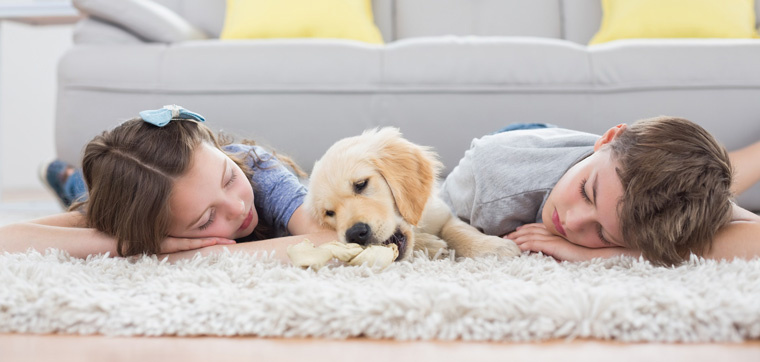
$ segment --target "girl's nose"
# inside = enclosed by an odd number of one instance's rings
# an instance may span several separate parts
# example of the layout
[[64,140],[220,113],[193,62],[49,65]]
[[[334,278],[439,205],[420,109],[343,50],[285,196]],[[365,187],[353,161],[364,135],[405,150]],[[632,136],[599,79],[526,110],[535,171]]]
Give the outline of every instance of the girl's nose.
[[245,209],[245,202],[242,200],[230,200],[229,204],[228,202],[230,212],[228,213],[227,218],[231,220],[240,218],[240,215],[248,212]]

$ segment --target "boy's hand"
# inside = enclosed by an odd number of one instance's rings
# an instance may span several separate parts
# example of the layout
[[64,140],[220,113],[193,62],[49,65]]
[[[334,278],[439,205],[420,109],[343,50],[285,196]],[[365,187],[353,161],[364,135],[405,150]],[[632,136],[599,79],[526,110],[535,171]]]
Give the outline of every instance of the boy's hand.
[[168,254],[183,251],[193,250],[215,245],[226,245],[235,244],[235,241],[230,239],[213,237],[207,238],[181,238],[167,237],[161,244],[161,254]]
[[551,256],[558,260],[573,261],[584,261],[599,257],[610,257],[620,255],[631,255],[631,251],[620,247],[613,247],[593,249],[574,244],[567,240],[548,231],[544,225],[539,223],[533,223],[518,227],[515,231],[504,236],[504,237],[512,240],[519,246],[522,251],[541,252],[546,255]]

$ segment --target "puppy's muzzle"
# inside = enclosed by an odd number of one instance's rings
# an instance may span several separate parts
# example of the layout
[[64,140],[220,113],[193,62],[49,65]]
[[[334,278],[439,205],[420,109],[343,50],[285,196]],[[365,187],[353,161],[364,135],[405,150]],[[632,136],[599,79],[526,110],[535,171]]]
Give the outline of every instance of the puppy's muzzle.
[[397,229],[389,239],[384,241],[378,241],[373,238],[371,227],[365,223],[356,223],[345,232],[346,242],[351,243],[355,243],[363,246],[367,246],[370,244],[376,244],[387,245],[392,243],[397,245],[399,255],[396,260],[400,260],[405,254],[407,246],[407,238],[400,229]]
[[345,236],[348,243],[355,243],[363,246],[367,245],[370,239],[371,233],[371,229],[369,225],[365,223],[356,223],[347,230]]

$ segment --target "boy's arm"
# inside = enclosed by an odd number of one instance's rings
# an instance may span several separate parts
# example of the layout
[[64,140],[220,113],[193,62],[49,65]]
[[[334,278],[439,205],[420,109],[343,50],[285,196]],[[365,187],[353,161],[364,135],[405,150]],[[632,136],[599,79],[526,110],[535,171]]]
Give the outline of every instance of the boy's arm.
[[641,253],[636,251],[619,247],[593,248],[588,248],[574,244],[563,238],[550,233],[543,224],[537,223],[523,225],[517,230],[504,236],[506,238],[513,240],[523,251],[540,252],[553,257],[558,260],[571,261],[584,261],[596,258],[608,258],[621,255],[626,255],[638,257]]
[[[620,255],[640,256],[640,252],[617,247],[593,249],[575,245],[564,239],[548,232],[542,224],[526,224],[518,230],[507,235],[504,237],[514,240],[523,251],[527,250],[535,252],[541,252],[560,260],[577,261],[588,260],[598,257],[609,257]],[[731,260],[735,258],[750,259],[760,257],[760,216],[759,216],[734,204],[732,221],[720,229],[716,235],[711,249],[702,256],[709,259],[720,259]]]
[[707,258],[731,260],[735,258],[749,259],[753,258],[760,257],[760,216],[753,213],[734,204],[733,207],[733,217],[731,222],[720,229],[716,235],[711,249],[703,256]]
[[760,140],[750,145],[738,150],[729,153],[730,161],[735,170],[733,181],[733,190],[734,194],[738,195],[745,191],[760,181],[760,163],[757,162],[758,157],[760,157]]

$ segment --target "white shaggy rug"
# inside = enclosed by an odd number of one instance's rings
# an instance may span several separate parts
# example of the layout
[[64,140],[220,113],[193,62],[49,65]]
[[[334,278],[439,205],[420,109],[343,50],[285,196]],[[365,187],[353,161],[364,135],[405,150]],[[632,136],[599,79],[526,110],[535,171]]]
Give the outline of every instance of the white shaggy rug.
[[395,263],[383,272],[364,267],[330,267],[314,272],[280,264],[266,255],[223,254],[170,264],[151,256],[132,259],[93,257],[86,260],[72,258],[61,252],[51,251],[43,255],[34,251],[23,254],[0,254],[0,332],[135,335],[302,337],[344,338],[357,336],[403,340],[536,341],[559,338],[593,338],[634,342],[716,342],[760,339],[760,260],[719,262],[696,259],[678,268],[654,267],[644,261],[626,258],[577,263],[560,263],[539,254],[508,260],[487,259],[454,261],[450,256],[431,261],[419,255],[411,262]]

